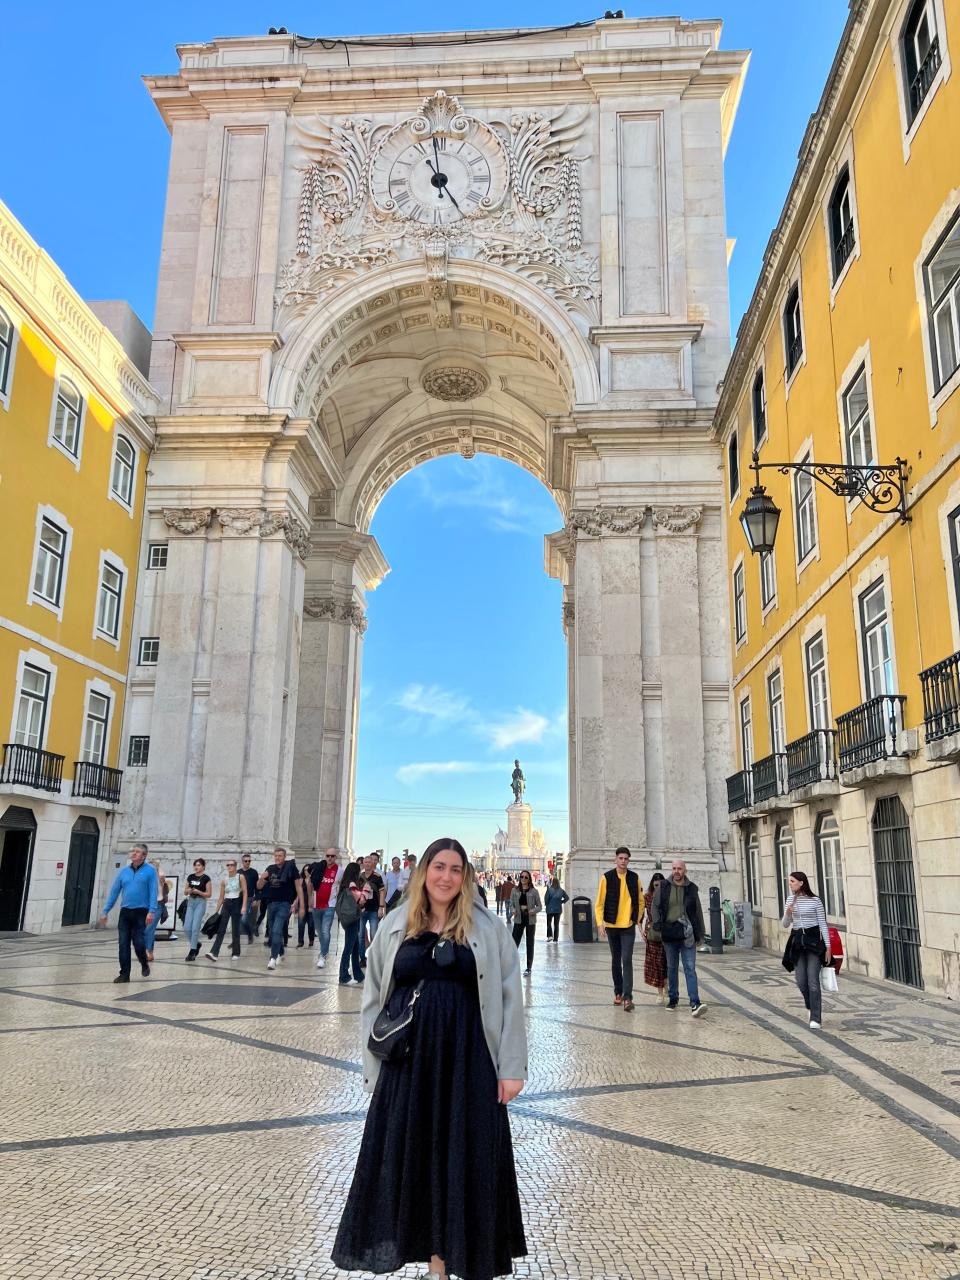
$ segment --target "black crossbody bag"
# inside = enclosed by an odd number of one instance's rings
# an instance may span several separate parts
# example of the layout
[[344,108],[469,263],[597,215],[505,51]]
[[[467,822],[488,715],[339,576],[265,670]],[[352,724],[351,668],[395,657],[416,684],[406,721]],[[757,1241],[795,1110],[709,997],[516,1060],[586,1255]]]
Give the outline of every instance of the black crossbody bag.
[[368,1040],[368,1049],[377,1058],[383,1061],[396,1061],[408,1056],[411,1047],[413,1024],[416,1003],[421,994],[424,984],[422,979],[414,989],[408,1002],[399,1015],[392,1017],[386,1008],[379,1012]]

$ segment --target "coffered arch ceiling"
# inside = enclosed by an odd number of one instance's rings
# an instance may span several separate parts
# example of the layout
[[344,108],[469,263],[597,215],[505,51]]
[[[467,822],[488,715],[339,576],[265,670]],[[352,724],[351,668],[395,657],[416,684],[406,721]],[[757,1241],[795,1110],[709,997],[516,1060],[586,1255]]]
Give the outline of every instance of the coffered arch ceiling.
[[471,280],[429,281],[422,279],[394,284],[359,301],[320,330],[303,362],[296,384],[296,413],[316,421],[344,477],[340,490],[316,497],[314,517],[335,520],[366,532],[380,499],[399,476],[429,458],[455,452],[470,458],[477,452],[491,452],[521,465],[546,482],[547,420],[570,413],[575,397],[575,380],[561,341],[534,307],[498,288]]

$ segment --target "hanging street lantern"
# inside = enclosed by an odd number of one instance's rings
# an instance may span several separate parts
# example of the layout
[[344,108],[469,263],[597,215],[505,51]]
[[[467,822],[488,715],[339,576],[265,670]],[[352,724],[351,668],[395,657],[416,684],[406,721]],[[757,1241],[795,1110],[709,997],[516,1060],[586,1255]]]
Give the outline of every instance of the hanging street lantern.
[[755,554],[766,554],[773,551],[781,511],[762,485],[758,484],[752,488],[751,493],[740,516],[740,520],[750,549]]

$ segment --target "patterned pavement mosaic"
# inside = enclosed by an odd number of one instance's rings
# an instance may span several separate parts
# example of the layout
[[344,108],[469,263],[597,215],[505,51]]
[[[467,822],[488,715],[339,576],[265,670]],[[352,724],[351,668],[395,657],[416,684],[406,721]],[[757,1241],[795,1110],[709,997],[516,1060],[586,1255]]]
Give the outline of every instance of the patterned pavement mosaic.
[[[530,1255],[516,1264],[515,1275],[540,1280],[801,1280],[960,1280],[960,1008],[889,984],[842,977],[840,995],[826,998],[824,1030],[809,1032],[798,993],[774,956],[756,951],[697,957],[706,1017],[662,1009],[650,990],[639,991],[633,1015],[612,1006],[606,949],[538,939],[533,978],[525,983],[532,1079],[510,1110]],[[292,950],[282,968],[270,974],[259,939],[235,962],[183,964],[184,944],[159,942],[152,976],[115,988],[116,935],[86,930],[0,941],[0,1070],[4,1084],[0,1160],[0,1280],[333,1280],[329,1252],[352,1172],[367,1107],[359,1076],[358,987],[338,987],[336,965],[317,971],[314,950]]]

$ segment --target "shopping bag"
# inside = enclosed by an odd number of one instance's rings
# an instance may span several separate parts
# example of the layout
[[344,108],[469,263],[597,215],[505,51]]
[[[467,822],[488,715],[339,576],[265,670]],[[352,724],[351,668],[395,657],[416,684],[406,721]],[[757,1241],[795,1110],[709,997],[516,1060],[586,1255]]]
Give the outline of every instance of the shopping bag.
[[839,989],[838,979],[834,966],[830,965],[821,970],[820,980],[821,990],[832,993],[838,993]]

